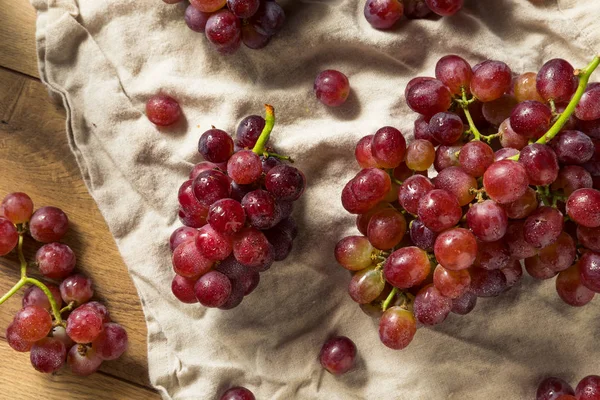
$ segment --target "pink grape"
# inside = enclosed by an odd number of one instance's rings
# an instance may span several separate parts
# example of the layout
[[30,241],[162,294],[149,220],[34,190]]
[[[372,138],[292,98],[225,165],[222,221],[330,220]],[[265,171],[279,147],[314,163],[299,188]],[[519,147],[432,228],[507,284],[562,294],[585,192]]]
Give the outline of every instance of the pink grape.
[[433,279],[433,284],[443,296],[453,299],[460,297],[466,293],[470,285],[470,276],[467,270],[454,271],[446,269],[438,264],[434,270]]
[[[33,306],[39,307],[51,311],[51,304],[47,296],[38,286],[32,285],[24,292],[22,300],[22,307]],[[62,299],[60,294],[60,290],[57,286],[50,284],[46,284],[47,289],[48,288],[57,304],[58,308],[61,308],[62,304]]]
[[88,376],[97,371],[103,361],[92,348],[79,345],[74,345],[69,349],[67,356],[67,362],[73,374],[80,376]]
[[474,265],[488,270],[501,269],[506,268],[509,264],[511,260],[511,256],[507,246],[503,240],[499,240],[494,242],[477,242],[478,249],[477,256]]
[[52,373],[58,371],[65,364],[66,356],[66,350],[64,344],[60,341],[56,339],[48,337],[49,338],[44,338],[36,342],[32,347],[30,351],[30,362],[37,371],[45,373]]
[[212,228],[221,233],[227,235],[232,235],[240,231],[244,227],[246,216],[242,205],[238,202],[232,199],[221,199],[212,204],[209,209],[208,218],[208,222]]
[[306,179],[303,173],[298,168],[283,164],[274,167],[265,175],[265,187],[276,199],[284,201],[294,201],[298,200],[305,190],[306,186]]
[[339,107],[346,101],[350,93],[350,87],[348,77],[341,72],[334,70],[323,70],[316,78],[314,84],[314,91],[317,98],[321,103],[330,107]]
[[360,139],[357,143],[355,150],[355,157],[358,163],[361,168],[369,168],[378,166],[377,162],[373,156],[371,149],[373,135],[367,135]]
[[437,113],[447,111],[452,103],[452,95],[449,89],[441,81],[434,79],[429,80],[421,80],[410,87],[410,89],[405,92],[407,104],[413,111],[426,116],[432,116]]
[[542,103],[535,101],[527,101],[520,103],[515,107],[510,116],[510,127],[518,134],[530,138],[540,138],[549,128],[552,117],[552,113],[549,107]]
[[439,189],[435,189],[426,193],[420,200],[417,214],[423,223],[430,229],[436,232],[440,232],[457,224],[462,216],[462,211],[458,202],[455,196],[444,190]]
[[476,195],[474,191],[477,189],[477,182],[475,178],[467,173],[462,167],[448,167],[439,172],[439,173],[434,179],[434,184],[437,189],[442,189],[455,196],[457,199],[460,206],[464,206],[472,202]]
[[464,171],[477,178],[483,176],[485,171],[494,161],[494,152],[490,146],[480,141],[473,141],[464,145],[459,154],[459,162]]
[[246,388],[242,387],[233,387],[224,392],[218,400],[255,400],[255,397],[251,391]]
[[126,331],[120,324],[109,322],[111,323],[105,323],[101,332],[92,343],[92,347],[100,358],[104,360],[114,360],[120,357],[126,350],[128,346],[128,336]]
[[454,95],[461,95],[461,89],[464,89],[468,92],[473,73],[471,67],[467,61],[456,55],[448,55],[439,59],[436,64],[435,71],[436,78],[446,85]]
[[357,351],[356,346],[350,339],[344,336],[337,336],[326,341],[322,347],[319,355],[319,359],[322,366],[324,368],[329,372],[335,375],[340,375],[346,373],[354,367],[355,360]]
[[66,234],[69,226],[69,221],[67,215],[59,208],[46,206],[36,210],[32,216],[29,223],[30,234],[36,241],[44,243],[57,242]]
[[549,377],[540,382],[536,394],[536,400],[557,400],[558,397],[566,394],[571,395],[575,394],[571,386],[565,381],[559,378],[553,377]]
[[185,226],[177,228],[171,235],[169,242],[169,246],[172,252],[181,244],[188,241],[194,240],[198,234],[198,230],[190,227]]
[[372,139],[371,148],[372,154],[378,165],[378,166],[386,168],[395,168],[403,161],[406,151],[406,142],[404,137],[400,131],[395,128],[388,126],[378,129]]
[[451,311],[452,305],[452,299],[449,298],[442,295],[436,287],[432,285],[427,285],[418,292],[414,301],[414,315],[419,322],[425,325],[435,325],[443,322]]
[[456,142],[462,137],[464,130],[464,126],[462,120],[455,114],[448,112],[439,112],[431,117],[428,128],[431,135],[438,142],[445,145],[450,145]]
[[404,289],[412,287],[419,284],[425,280],[429,274],[431,269],[431,265],[427,253],[423,250],[413,246],[401,248],[393,252],[386,261],[384,267],[384,275],[387,282],[400,289]]
[[578,400],[596,400],[600,399],[600,376],[596,375],[590,375],[583,378],[578,384],[576,388],[575,395]]
[[176,274],[180,275],[187,278],[197,278],[209,271],[213,267],[214,262],[205,257],[196,244],[196,241],[186,241],[176,248],[173,254],[172,259],[173,268]]
[[533,143],[523,148],[520,153],[519,161],[525,168],[531,185],[538,185],[542,186],[550,184],[556,180],[558,176],[559,170],[558,160],[555,153],[549,146],[537,143]]
[[99,335],[103,329],[102,316],[90,307],[78,307],[70,313],[67,322],[67,334],[75,343],[89,343],[95,340]]
[[174,296],[179,300],[184,303],[190,304],[197,303],[198,301],[195,295],[194,288],[196,281],[195,279],[187,278],[179,275],[175,275],[172,282],[171,289]]
[[366,212],[384,198],[391,188],[391,179],[387,173],[377,168],[362,169],[351,181],[347,183],[342,193],[342,204],[347,211],[358,214]]
[[0,206],[3,211],[3,216],[9,220],[14,224],[21,224],[29,221],[33,212],[33,202],[27,194],[20,192],[14,192],[5,196]]
[[234,239],[233,253],[237,261],[244,265],[257,268],[263,266],[272,261],[273,253],[272,247],[263,233],[257,229],[250,227],[242,230]]
[[487,60],[480,64],[479,68],[475,69],[470,85],[471,93],[479,100],[483,102],[487,102],[495,100],[501,97],[510,88],[512,81],[512,73],[508,65],[500,61]]
[[507,279],[505,274],[500,270],[487,270],[475,267],[468,270],[470,271],[471,281],[470,291],[479,297],[495,297],[502,293],[507,287]]
[[209,224],[199,229],[198,234],[195,240],[195,244],[203,257],[211,261],[221,261],[227,258],[233,252],[233,244],[231,239],[215,230]]
[[529,184],[529,180],[527,171],[521,163],[511,160],[502,160],[492,164],[486,171],[483,176],[483,186],[488,196],[493,200],[501,204],[510,203],[518,199],[525,194]]
[[588,188],[582,188],[574,191],[569,197],[566,204],[566,211],[570,218],[574,220],[578,224],[590,228],[600,227],[600,191]]
[[25,340],[17,333],[14,322],[11,322],[8,326],[6,332],[6,339],[10,347],[14,350],[18,352],[29,352],[34,343]]
[[564,302],[572,306],[580,307],[590,302],[593,298],[595,294],[594,292],[583,285],[581,281],[580,271],[577,263],[569,268],[559,273],[556,282],[556,289],[559,296]]
[[363,236],[349,236],[340,240],[337,244],[334,252],[337,262],[345,268],[351,271],[356,271],[364,269],[371,265],[372,260],[371,256],[373,251],[375,250],[367,238]]
[[566,61],[562,59],[552,59],[545,63],[539,71],[536,78],[536,87],[538,92],[544,100],[552,100],[556,103],[561,103],[568,102],[573,94],[576,90],[578,80],[574,73],[574,68]]
[[460,297],[452,300],[452,305],[451,312],[460,315],[465,315],[471,312],[475,308],[477,301],[477,296],[471,292],[468,291]]
[[579,261],[579,266],[581,273],[581,280],[584,286],[597,293],[600,293],[600,254],[595,252],[590,251],[583,254]]
[[18,232],[15,226],[7,218],[0,217],[0,256],[6,255],[10,252],[17,246],[19,238]]
[[210,162],[217,163],[225,162],[230,158],[233,153],[234,147],[233,139],[224,131],[219,129],[214,128],[204,132],[199,139],[198,150],[205,160]]
[[392,349],[399,350],[406,348],[413,339],[416,332],[416,320],[414,314],[398,306],[394,306],[385,311],[381,317],[379,324],[379,338],[384,345]]
[[387,29],[392,28],[397,21],[402,17],[404,9],[402,1],[396,0],[367,0],[364,9],[364,16],[371,26],[377,29]]
[[382,250],[387,250],[392,248],[400,243],[406,231],[406,220],[400,212],[392,208],[387,208],[373,215],[368,226],[368,238],[371,244],[376,248]]
[[445,268],[454,271],[462,270],[470,267],[476,259],[477,253],[477,242],[474,235],[468,230],[463,228],[455,228],[442,232],[437,238],[434,247],[434,251],[437,261]]
[[401,205],[407,211],[412,214],[417,214],[420,200],[424,195],[435,188],[429,179],[421,175],[413,175],[404,181],[399,190],[398,198]]
[[220,307],[227,301],[232,291],[232,285],[230,280],[223,274],[217,271],[210,271],[204,275],[196,282],[194,290],[195,290],[196,296],[201,304],[206,307]]
[[382,272],[374,266],[357,272],[352,278],[349,284],[348,291],[351,297],[356,303],[363,304],[369,303],[375,300],[383,292],[385,284]]
[[255,182],[262,176],[262,164],[260,159],[257,154],[249,150],[242,150],[232,155],[227,162],[227,173],[232,180],[238,184],[250,184]]
[[508,217],[503,208],[491,200],[486,200],[480,203],[477,203],[471,206],[466,214],[467,224],[477,238],[482,241],[487,242],[493,242],[499,240],[505,235],[508,225]]
[[435,13],[442,16],[451,16],[458,12],[462,8],[464,0],[425,0],[428,7]]
[[45,277],[53,279],[62,279],[68,276],[72,272],[75,267],[76,261],[75,255],[68,245],[60,243],[50,243],[39,248],[36,254],[36,262],[40,271]]
[[149,120],[154,124],[160,126],[168,126],[174,124],[181,118],[182,112],[178,102],[170,96],[163,94],[158,94],[149,98],[146,104],[146,114]]

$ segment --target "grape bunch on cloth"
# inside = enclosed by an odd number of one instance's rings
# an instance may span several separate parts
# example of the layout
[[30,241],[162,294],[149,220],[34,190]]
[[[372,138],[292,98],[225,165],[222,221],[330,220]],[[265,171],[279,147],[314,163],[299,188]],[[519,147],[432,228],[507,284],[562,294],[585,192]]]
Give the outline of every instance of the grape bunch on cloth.
[[[550,374],[571,378],[593,373],[598,364],[598,315],[595,306],[573,309],[557,298],[553,284],[525,279],[521,287],[497,298],[480,301],[475,311],[463,318],[452,317],[434,329],[422,329],[409,348],[395,352],[380,344],[375,323],[347,297],[348,274],[337,266],[332,251],[338,239],[355,231],[354,218],[344,211],[339,198],[343,185],[357,172],[352,150],[359,138],[389,124],[411,138],[414,115],[406,105],[402,91],[413,76],[432,76],[435,63],[443,54],[456,53],[474,63],[488,59],[504,60],[515,72],[536,71],[548,59],[561,57],[582,68],[600,49],[600,31],[597,27],[600,3],[595,0],[547,0],[538,5],[526,0],[467,1],[461,12],[449,18],[403,21],[395,30],[384,32],[373,29],[363,17],[363,0],[309,1],[280,1],[287,14],[286,26],[265,49],[222,56],[211,50],[204,39],[181,22],[185,5],[168,6],[162,2],[70,0],[56,1],[31,0],[38,11],[37,36],[41,76],[68,108],[67,135],[87,185],[108,223],[140,294],[148,326],[150,379],[165,399],[212,398],[230,386],[242,385],[251,389],[259,399],[462,399],[529,398],[539,379]],[[279,152],[292,156],[307,178],[308,189],[293,212],[301,230],[290,258],[272,268],[248,301],[228,312],[180,303],[170,292],[172,273],[168,237],[177,225],[177,188],[198,160],[197,138],[213,125],[232,134],[241,117],[261,112],[265,102],[278,109],[278,123],[271,137]],[[337,378],[324,372],[317,360],[320,345],[333,333],[353,338],[360,356],[355,371]],[[317,73],[330,67],[348,75],[353,92],[345,105],[332,110],[317,102],[311,88]],[[143,114],[147,98],[162,91],[178,98],[186,117],[173,127],[157,129]]]

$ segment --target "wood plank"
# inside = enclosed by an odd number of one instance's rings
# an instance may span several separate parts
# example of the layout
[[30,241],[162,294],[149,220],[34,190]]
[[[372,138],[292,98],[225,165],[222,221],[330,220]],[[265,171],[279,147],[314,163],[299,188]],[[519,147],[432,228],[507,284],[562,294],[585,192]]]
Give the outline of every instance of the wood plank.
[[0,359],[4,360],[0,365],[0,375],[2,379],[1,390],[3,399],[20,400],[42,399],[49,400],[87,400],[91,399],[100,400],[108,400],[159,399],[159,395],[147,389],[100,373],[93,374],[88,377],[78,377],[65,370],[56,375],[41,374],[32,369],[29,360],[29,353],[20,353],[13,351],[3,339],[0,343]]
[[36,14],[35,10],[27,0],[0,0],[0,40],[0,66],[6,67],[34,77],[39,77],[35,38],[35,24]]
[[[0,114],[4,119],[0,126],[0,169],[2,176],[0,183],[0,198],[11,191],[23,191],[31,196],[36,206],[53,205],[63,209],[71,220],[71,229],[63,241],[72,247],[78,259],[76,268],[92,278],[95,284],[95,297],[107,305],[115,322],[123,324],[129,333],[130,348],[120,360],[103,364],[102,371],[150,388],[147,371],[146,327],[138,296],[110,233],[96,205],[86,189],[73,155],[69,149],[65,132],[65,112],[50,100],[45,86],[38,81],[10,71],[0,69]],[[18,279],[15,253],[3,258],[0,276],[0,289],[2,293]],[[19,306],[19,299],[12,300],[0,307],[0,329],[2,333]],[[25,251],[30,260],[39,246],[31,239],[26,241]]]

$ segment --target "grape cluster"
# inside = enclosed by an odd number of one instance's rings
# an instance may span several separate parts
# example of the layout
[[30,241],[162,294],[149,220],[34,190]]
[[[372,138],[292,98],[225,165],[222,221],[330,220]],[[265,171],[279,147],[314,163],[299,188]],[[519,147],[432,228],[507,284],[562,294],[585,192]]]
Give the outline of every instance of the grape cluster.
[[[379,333],[382,342],[390,348],[403,349],[413,338],[418,324],[433,325],[443,322],[450,313],[467,314],[475,307],[477,298],[497,296],[516,284],[523,276],[522,261],[529,275],[538,279],[556,278],[556,289],[561,299],[571,306],[583,306],[600,292],[600,178],[600,86],[587,80],[600,62],[598,56],[584,70],[575,70],[566,60],[554,59],[544,64],[538,73],[513,74],[508,65],[499,61],[488,60],[473,66],[457,55],[447,55],[436,62],[435,77],[416,77],[407,84],[405,95],[408,106],[420,115],[414,122],[414,139],[408,146],[401,131],[388,126],[360,139],[355,150],[355,157],[362,170],[344,186],[341,197],[344,208],[357,216],[356,224],[361,234],[342,238],[335,248],[336,260],[354,274],[348,288],[350,296],[366,311],[380,317]],[[431,166],[438,174],[432,178],[428,176]]]
[[[265,47],[274,35],[282,29],[285,21],[285,13],[282,7],[274,0],[190,0],[185,12],[184,18],[188,27],[195,32],[203,33],[216,51],[223,54],[232,54],[236,52],[242,43],[250,49],[260,49]],[[176,4],[183,0],[163,0],[169,4]]]
[[178,196],[180,221],[186,226],[175,229],[170,238],[173,268],[176,274],[172,282],[172,293],[183,303],[200,303],[205,306],[231,309],[239,305],[258,285],[261,273],[269,269],[274,261],[281,261],[288,257],[297,233],[297,226],[292,216],[293,202],[299,199],[305,190],[306,182],[304,175],[300,170],[284,162],[290,158],[272,152],[266,147],[274,122],[274,109],[267,104],[267,119],[254,115],[244,118],[238,126],[235,142],[224,130],[213,128],[203,133],[199,141],[198,150],[205,160],[194,166],[187,180],[180,187]]
[[539,384],[536,395],[536,400],[600,400],[600,376],[596,375],[590,375],[583,378],[578,384],[575,390],[565,381],[557,377],[550,377],[545,379]]
[[[45,373],[55,373],[67,363],[74,374],[86,376],[96,371],[104,360],[114,360],[120,357],[128,347],[127,333],[121,325],[111,322],[109,311],[101,302],[91,300],[94,293],[91,279],[75,272],[76,256],[68,245],[59,242],[67,232],[69,225],[68,217],[63,211],[55,207],[43,207],[33,212],[34,206],[30,197],[24,193],[17,192],[6,195],[0,206],[0,255],[6,255],[16,247],[21,264],[21,279],[9,292],[0,299],[0,305],[25,285],[29,285],[22,298],[22,307],[6,330],[6,339],[10,346],[18,352],[30,352],[30,360],[36,370]],[[56,281],[61,281],[59,285],[45,283],[27,276],[27,265],[22,250],[24,235],[28,231],[33,239],[43,244],[36,253],[35,264],[44,277]]]
[[364,9],[364,15],[369,24],[375,28],[383,30],[393,28],[403,15],[410,19],[419,19],[428,17],[432,12],[440,16],[451,16],[457,13],[463,6],[464,0],[367,0]]

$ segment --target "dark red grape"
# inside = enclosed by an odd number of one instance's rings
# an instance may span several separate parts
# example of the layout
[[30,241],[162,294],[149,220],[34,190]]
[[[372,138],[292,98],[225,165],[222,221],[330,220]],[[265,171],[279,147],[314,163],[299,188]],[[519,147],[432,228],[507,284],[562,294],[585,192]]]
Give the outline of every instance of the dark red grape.
[[95,340],[100,334],[103,328],[102,316],[93,309],[89,307],[78,307],[70,313],[67,322],[67,326],[66,330],[69,337],[76,343],[89,343]]
[[273,250],[271,245],[263,233],[255,228],[250,227],[242,230],[234,239],[234,243],[233,252],[236,260],[242,264],[249,267],[259,268],[267,266],[273,259]]
[[265,178],[265,188],[277,199],[285,201],[297,201],[304,192],[306,185],[306,179],[303,173],[298,168],[283,164],[274,167],[268,172]]
[[219,163],[226,162],[233,153],[234,144],[232,139],[225,131],[214,128],[204,132],[199,140],[198,146],[198,150],[205,160],[215,163]]
[[515,107],[510,116],[510,125],[514,132],[525,137],[537,139],[544,135],[549,128],[552,117],[552,113],[549,107],[542,103],[535,101],[526,101],[521,103],[520,103]]
[[267,230],[263,232],[267,238],[269,242],[273,247],[273,257],[275,261],[280,261],[284,260],[288,256],[292,249],[293,243],[293,239],[289,233],[277,227]]
[[581,120],[588,121],[600,119],[600,87],[596,87],[586,91],[582,96],[579,102],[576,107],[575,112],[576,117]]
[[217,170],[208,170],[200,173],[193,182],[192,187],[193,192],[198,202],[208,208],[211,205],[218,200],[224,198],[228,198],[231,194],[231,187],[229,179],[225,174]]
[[494,161],[494,152],[490,146],[480,141],[473,141],[464,145],[459,154],[459,162],[464,171],[477,178],[483,175],[485,171]]
[[227,173],[232,180],[238,184],[250,184],[255,182],[262,176],[262,164],[258,155],[249,150],[242,150],[232,155],[227,162]]
[[562,213],[558,210],[550,206],[543,206],[534,211],[525,221],[523,228],[524,239],[533,246],[538,248],[547,246],[555,241],[562,231],[564,222]]
[[578,225],[577,228],[577,238],[580,244],[590,250],[596,252],[600,252],[600,227],[594,228],[589,228],[584,226]]
[[342,192],[342,206],[349,212],[355,214],[361,214],[366,212],[373,207],[385,197],[391,188],[391,179],[387,173],[377,168],[368,168],[360,171],[352,180],[347,183]]
[[577,400],[596,400],[600,399],[600,376],[596,375],[590,375],[583,378],[577,385],[575,393]]
[[499,203],[503,204],[512,202],[518,199],[525,194],[529,184],[529,180],[527,172],[523,164],[512,160],[502,160],[492,164],[485,172],[483,178],[483,185],[486,192],[489,197]]
[[200,173],[207,170],[216,169],[218,168],[218,165],[214,163],[207,161],[202,161],[194,166],[189,175],[189,179],[193,181]]
[[493,297],[497,296],[507,289],[507,279],[505,274],[500,270],[487,270],[482,268],[474,267],[469,270],[471,277],[471,282],[470,291],[479,297]]
[[432,252],[437,237],[437,233],[428,228],[423,224],[421,220],[417,218],[410,223],[410,227],[409,231],[412,242],[418,247],[424,250]]
[[436,154],[434,162],[434,168],[439,172],[449,167],[454,166],[459,166],[459,153],[461,149],[461,146],[450,146],[440,145],[436,150]]
[[217,231],[226,235],[232,235],[237,232],[238,232],[244,227],[246,216],[242,205],[238,202],[232,199],[221,199],[212,204],[209,209],[208,217],[208,221],[211,227]]
[[164,94],[158,94],[151,97],[146,104],[146,114],[149,120],[156,125],[161,126],[168,126],[174,124],[180,119],[182,112],[178,102],[173,98]]
[[375,248],[382,250],[388,250],[398,245],[401,241],[406,231],[406,220],[400,212],[392,208],[386,208],[374,214],[370,220],[368,227],[368,233],[367,235],[370,242]]
[[398,199],[403,208],[411,214],[417,214],[419,205],[419,202],[424,195],[435,188],[429,179],[421,175],[414,175],[404,181],[399,190]]
[[241,29],[242,41],[246,47],[256,50],[264,48],[270,42],[271,36],[261,34],[256,30],[255,26],[249,24],[243,23]]
[[114,360],[120,357],[126,350],[128,346],[128,336],[126,330],[119,324],[110,322],[103,325],[102,333],[92,342],[92,347],[100,358],[104,360]]
[[505,94],[499,98],[495,100],[488,102],[482,103],[482,112],[485,119],[491,124],[497,126],[510,117],[513,110],[518,103],[514,96]]
[[593,188],[593,179],[590,173],[580,166],[574,165],[567,165],[560,169],[556,181],[552,183],[551,187],[552,191],[562,191],[565,196],[570,196],[575,190],[583,188]]
[[235,52],[239,47],[241,43],[241,22],[231,11],[224,9],[213,13],[208,19],[205,28],[205,34],[207,38],[218,52],[225,54],[230,54]]
[[337,336],[326,341],[322,347],[319,355],[319,359],[322,366],[324,368],[329,372],[335,375],[344,374],[353,368],[357,352],[355,344],[348,338],[344,336]]
[[402,17],[404,9],[402,1],[396,0],[367,0],[364,9],[364,16],[371,26],[377,29],[387,29],[392,28],[397,21]]
[[471,92],[477,99],[483,102],[487,102],[495,100],[501,97],[504,93],[508,91],[512,83],[512,73],[508,65],[500,61],[486,60],[475,70],[470,84]]
[[455,196],[444,190],[439,189],[435,189],[426,193],[420,200],[417,213],[422,222],[430,229],[436,232],[442,231],[456,225],[462,217],[462,211],[458,202]]
[[422,80],[415,83],[405,93],[408,106],[414,111],[426,116],[432,116],[437,113],[447,111],[452,103],[452,95],[449,89],[441,81],[434,79]]
[[477,296],[473,293],[468,291],[460,297],[452,300],[452,305],[451,312],[460,315],[465,315],[471,312],[475,308],[477,301]]
[[41,273],[45,276],[52,279],[62,279],[68,276],[73,270],[76,263],[76,259],[75,255],[68,245],[60,243],[51,243],[43,246],[36,252],[36,262]]
[[582,188],[574,191],[569,197],[566,204],[566,211],[570,218],[574,220],[578,224],[586,227],[593,228],[600,226],[600,191],[588,188]]
[[197,229],[192,228],[185,226],[176,229],[170,236],[169,245],[172,252],[182,243],[192,240],[194,240],[198,233]]
[[539,258],[540,262],[555,272],[560,272],[570,267],[574,262],[576,255],[576,247],[575,242],[569,234],[565,232],[561,232],[558,238],[551,244],[544,247],[539,251],[537,256],[533,256]]
[[202,12],[192,5],[189,5],[186,9],[184,19],[188,27],[195,32],[199,32],[203,33],[205,30],[206,24],[211,14],[206,12]]
[[556,400],[560,396],[564,394],[568,394],[573,395],[575,393],[570,385],[565,381],[559,378],[554,377],[550,377],[543,380],[538,386],[536,396],[536,400]]
[[478,252],[474,265],[488,270],[501,269],[506,268],[509,264],[511,260],[509,249],[503,240],[499,240],[494,242],[477,242]]
[[559,273],[556,282],[556,289],[559,296],[565,303],[575,307],[580,307],[590,302],[596,294],[582,284],[580,272],[578,264],[576,264]]
[[69,226],[69,221],[67,215],[59,208],[46,206],[39,209],[34,212],[29,223],[30,234],[36,241],[44,243],[57,242],[66,234]]
[[594,154],[594,144],[589,136],[588,136],[582,132],[574,130],[567,130],[565,131],[561,131],[550,143],[553,150],[554,150],[559,161],[564,164],[582,164],[591,159]]
[[65,364],[66,358],[66,349],[64,344],[58,339],[47,337],[36,342],[32,347],[30,351],[30,362],[37,371],[45,373],[52,373],[58,371]]
[[323,70],[316,78],[314,84],[314,91],[317,98],[321,103],[331,107],[337,107],[343,104],[349,96],[350,88],[348,78],[341,72],[334,70]]
[[199,229],[195,242],[196,246],[202,255],[202,256],[211,261],[221,261],[227,258],[231,254],[233,245],[230,237],[227,236],[217,231],[209,225],[206,225]]
[[419,322],[425,325],[435,325],[444,321],[450,312],[452,307],[452,299],[449,298],[442,295],[436,287],[432,285],[427,285],[420,290],[417,294],[414,301],[414,315]]
[[173,267],[176,274],[189,278],[195,279],[209,271],[212,267],[214,263],[208,259],[201,253],[195,241],[188,241],[183,243],[175,249],[172,259]]
[[[50,311],[52,306],[48,297],[38,286],[32,285],[24,292],[22,300],[22,307],[33,306],[40,307]],[[46,286],[50,291],[59,309],[62,305],[62,300],[59,287],[51,284],[46,284]]]
[[466,215],[467,220],[467,224],[477,238],[482,241],[487,242],[493,242],[499,240],[505,235],[508,225],[508,218],[506,213],[503,208],[490,199],[483,202],[474,204],[469,209]]
[[249,149],[253,148],[261,133],[264,128],[265,124],[265,120],[263,117],[256,115],[250,115],[242,120],[238,126],[236,133],[235,143],[240,147]]
[[400,131],[395,128],[388,126],[378,129],[372,139],[371,146],[371,151],[374,159],[380,167],[389,168],[394,168],[400,165],[404,158],[406,151],[406,142],[404,137]]
[[281,6],[276,1],[261,1],[261,4],[257,12],[249,19],[249,23],[255,28],[258,33],[267,36],[273,36],[281,30],[285,21],[285,13]]
[[254,227],[261,229],[269,229],[276,225],[281,219],[278,213],[277,204],[273,196],[268,192],[264,190],[256,190],[245,195],[241,202],[247,217],[248,222]]
[[456,114],[448,112],[439,112],[432,116],[429,122],[429,131],[433,138],[440,143],[446,145],[451,145],[461,138],[464,131],[464,126],[462,120]]
[[238,387],[232,387],[222,394],[219,400],[255,400],[255,396],[251,391],[244,387]]
[[379,338],[384,345],[395,350],[400,350],[406,348],[412,340],[416,332],[416,321],[413,313],[398,306],[394,306],[385,311],[381,317],[379,324]]
[[79,305],[85,303],[90,300],[94,293],[91,279],[80,274],[76,274],[68,277],[63,280],[60,285],[60,291],[63,301],[67,304],[73,301],[74,302]]
[[436,64],[435,71],[436,78],[447,86],[453,95],[461,95],[461,90],[464,89],[468,94],[471,79],[473,74],[471,67],[467,61],[456,55],[446,55],[438,60]]
[[440,145],[437,141],[433,136],[429,130],[429,119],[421,115],[414,121],[414,139],[421,139],[426,140],[430,142],[435,146]]
[[18,232],[14,224],[6,218],[0,217],[0,256],[6,255],[10,252],[17,246],[19,238]]
[[600,254],[595,252],[590,251],[585,253],[579,260],[579,266],[581,273],[581,280],[584,286],[597,293],[600,293]]
[[556,103],[561,103],[568,102],[576,90],[577,86],[578,80],[574,73],[574,68],[566,61],[562,59],[552,59],[545,63],[537,74],[536,81],[536,87],[538,92],[545,101],[552,100]]
[[248,18],[252,17],[257,11],[260,5],[260,0],[227,0],[227,5],[230,11],[236,16],[241,19]]
[[411,246],[401,248],[393,252],[388,258],[384,266],[384,275],[387,282],[400,289],[404,289],[412,287],[419,284],[425,280],[429,274],[431,269],[431,265],[426,252],[418,247]]

